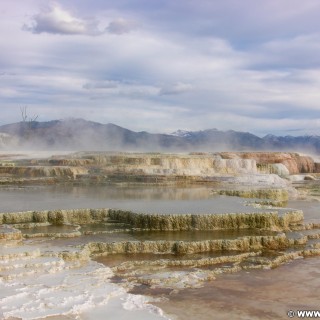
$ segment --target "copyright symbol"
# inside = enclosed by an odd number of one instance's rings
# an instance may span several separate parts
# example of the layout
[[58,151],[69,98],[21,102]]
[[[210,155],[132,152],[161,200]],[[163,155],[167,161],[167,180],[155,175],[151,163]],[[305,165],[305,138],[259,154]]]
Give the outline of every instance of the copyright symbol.
[[289,318],[293,318],[295,316],[295,312],[293,310],[289,310],[287,313],[287,314]]

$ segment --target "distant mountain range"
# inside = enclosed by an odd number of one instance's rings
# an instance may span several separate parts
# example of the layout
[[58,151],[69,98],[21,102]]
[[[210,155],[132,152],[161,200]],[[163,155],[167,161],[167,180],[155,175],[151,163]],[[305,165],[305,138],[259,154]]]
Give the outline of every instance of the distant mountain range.
[[193,152],[235,151],[255,151],[259,150],[288,151],[297,151],[309,153],[320,153],[320,136],[280,136],[268,135],[262,138],[247,132],[225,131],[214,129],[199,131],[187,131],[179,130],[171,134],[154,134],[146,132],[135,132],[113,124],[105,124],[79,119],[70,119],[66,120],[56,120],[45,122],[32,121],[9,124],[0,126],[0,148],[19,148],[42,149],[95,150],[158,152],[162,151],[171,152]]

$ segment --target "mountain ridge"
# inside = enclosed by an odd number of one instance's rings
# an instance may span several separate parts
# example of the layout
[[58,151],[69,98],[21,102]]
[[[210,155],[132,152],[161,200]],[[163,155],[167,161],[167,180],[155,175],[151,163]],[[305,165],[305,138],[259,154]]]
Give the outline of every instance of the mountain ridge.
[[[320,136],[277,136],[270,134],[263,137],[259,137],[249,132],[236,131],[232,130],[222,131],[214,128],[196,131],[177,130],[171,134],[159,133],[151,133],[144,131],[137,132],[111,123],[104,124],[83,119],[70,119],[44,121],[42,122],[36,121],[11,123],[0,126],[0,132],[11,136],[13,141],[15,141],[15,147],[22,147],[34,149],[49,148],[92,150],[137,151],[143,151],[158,152],[162,151],[173,152],[187,152],[196,151],[211,152],[224,150],[243,151],[294,151],[320,153]],[[10,147],[10,139],[7,137],[0,142],[0,148]]]

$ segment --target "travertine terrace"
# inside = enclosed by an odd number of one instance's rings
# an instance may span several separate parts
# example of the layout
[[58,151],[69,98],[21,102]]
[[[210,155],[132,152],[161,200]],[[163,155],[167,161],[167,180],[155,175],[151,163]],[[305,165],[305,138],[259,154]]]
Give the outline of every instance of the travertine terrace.
[[[152,289],[178,290],[189,287],[196,288],[224,273],[230,273],[242,270],[274,268],[294,259],[320,255],[320,223],[316,220],[304,222],[304,214],[302,210],[286,207],[289,199],[309,196],[309,188],[313,193],[317,182],[319,165],[310,157],[292,153],[217,153],[169,154],[149,153],[145,154],[104,152],[98,153],[79,152],[65,155],[34,159],[20,157],[4,158],[0,164],[0,182],[4,188],[56,185],[116,186],[121,185],[163,187],[190,186],[194,188],[200,185],[210,189],[213,208],[219,199],[236,199],[239,207],[237,211],[199,213],[199,212],[182,213],[178,211],[174,213],[142,212],[120,208],[52,209],[0,213],[0,276],[5,286],[10,287],[9,297],[15,299],[23,285],[10,288],[11,283],[18,279],[44,275],[48,273],[63,278],[66,274],[73,277],[87,268],[94,268],[86,275],[94,282],[108,283],[111,278],[122,279],[124,286],[119,297],[126,294],[126,290],[142,285]],[[20,309],[8,308],[1,315],[5,319],[18,317],[25,311],[32,316],[48,310],[42,306],[54,303],[46,297],[39,297],[33,308],[22,302]],[[107,267],[103,271],[94,264],[94,260],[101,262]],[[66,307],[66,314],[73,314],[75,307]],[[99,301],[101,293],[98,289],[93,294]],[[61,287],[57,286],[52,289],[61,294]],[[26,294],[32,296],[32,289],[27,289]],[[6,304],[6,300],[0,300],[0,307]],[[71,291],[66,299],[73,300]],[[302,182],[312,187],[304,189]],[[60,309],[57,303],[54,308]],[[40,287],[44,284],[36,283]]]
[[143,154],[133,153],[114,153],[110,152],[90,153],[83,152],[68,155],[56,156],[46,159],[31,159],[10,160],[6,159],[0,162],[0,180],[3,184],[12,182],[27,183],[38,179],[52,183],[67,180],[91,180],[95,183],[116,180],[144,182],[179,181],[218,181],[224,177],[234,177],[235,182],[237,177],[250,175],[254,181],[258,175],[268,183],[272,184],[277,183],[281,184],[281,180],[272,175],[284,177],[292,174],[309,173],[317,173],[320,166],[310,157],[292,153],[267,152],[243,153],[233,153],[229,152],[215,153],[170,154],[150,153]]

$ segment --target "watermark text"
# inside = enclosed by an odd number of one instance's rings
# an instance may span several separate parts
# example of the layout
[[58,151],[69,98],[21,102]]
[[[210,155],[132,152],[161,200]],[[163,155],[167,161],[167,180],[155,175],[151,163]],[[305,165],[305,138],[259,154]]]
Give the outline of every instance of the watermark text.
[[289,310],[287,313],[288,317],[291,318],[320,318],[320,310],[300,310],[292,311],[294,310]]

